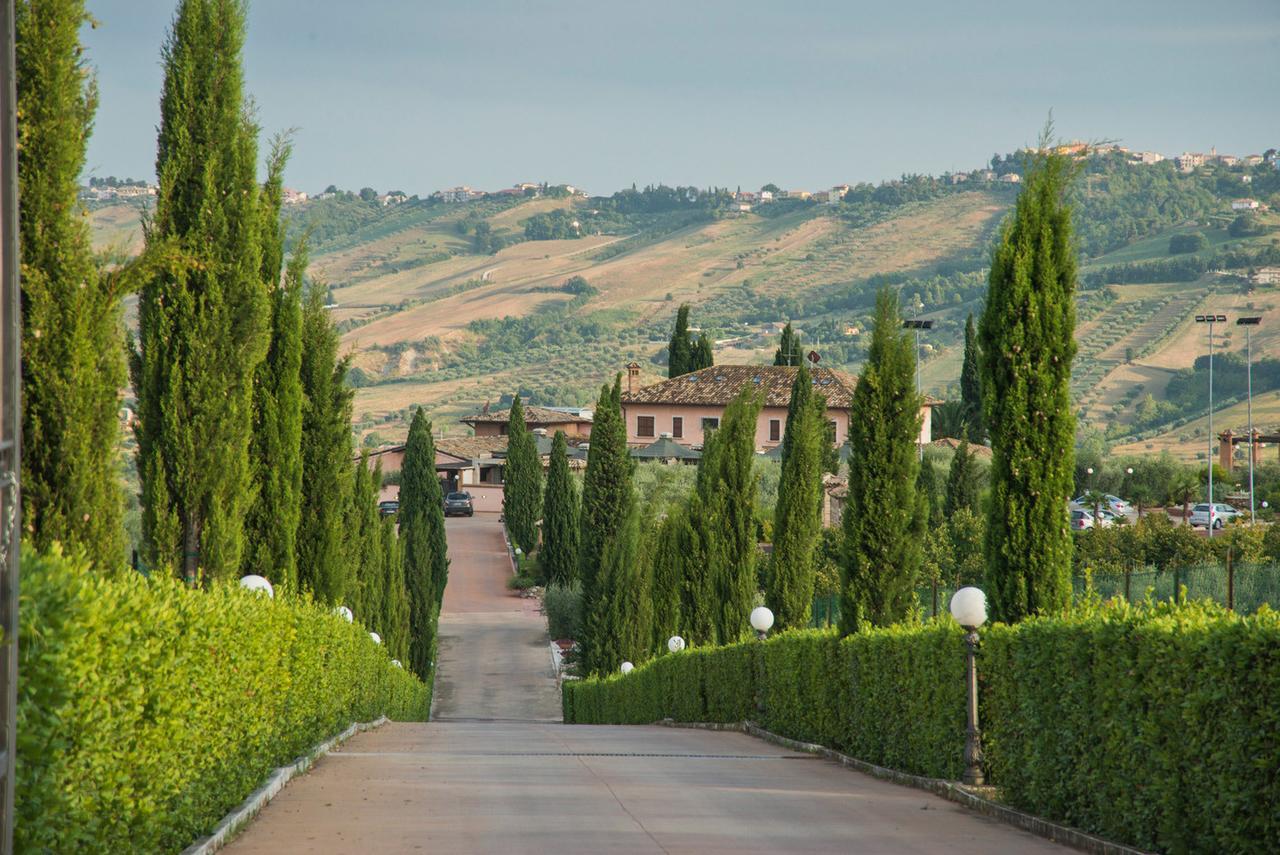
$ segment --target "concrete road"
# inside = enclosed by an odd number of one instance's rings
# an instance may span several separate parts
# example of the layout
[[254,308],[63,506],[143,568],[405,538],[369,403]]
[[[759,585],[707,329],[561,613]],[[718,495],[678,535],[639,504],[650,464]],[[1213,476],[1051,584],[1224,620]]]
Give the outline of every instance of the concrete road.
[[787,751],[742,734],[656,727],[561,725],[542,621],[530,603],[505,592],[510,570],[495,517],[449,520],[448,533],[453,563],[443,611],[434,721],[427,723],[395,723],[355,737],[285,789],[230,848],[232,853],[564,853],[1029,853],[1062,851],[1051,843],[961,809],[943,799],[856,773],[824,760]]

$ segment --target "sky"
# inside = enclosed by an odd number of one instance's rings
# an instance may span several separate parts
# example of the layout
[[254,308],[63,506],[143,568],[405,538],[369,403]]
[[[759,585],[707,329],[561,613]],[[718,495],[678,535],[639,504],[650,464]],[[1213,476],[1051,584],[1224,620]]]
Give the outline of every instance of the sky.
[[[803,189],[979,167],[993,155],[1034,142],[1051,111],[1061,139],[1112,140],[1141,151],[1255,153],[1280,145],[1280,5],[1276,0],[1123,0],[1056,2],[1017,0],[631,0],[251,0],[244,75],[265,137],[294,128],[295,151],[285,184],[314,193],[330,185],[424,194],[460,183],[489,191],[524,181],[570,183],[602,196],[636,182],[755,188],[767,183]],[[101,100],[86,167],[89,175],[152,178],[162,69],[159,55],[177,0],[88,0],[97,26],[83,31]]]

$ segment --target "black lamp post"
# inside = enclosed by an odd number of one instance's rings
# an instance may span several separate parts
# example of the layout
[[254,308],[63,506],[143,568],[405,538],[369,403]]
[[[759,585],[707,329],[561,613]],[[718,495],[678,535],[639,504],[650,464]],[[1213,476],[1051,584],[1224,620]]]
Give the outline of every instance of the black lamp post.
[[966,645],[967,726],[964,754],[965,768],[961,779],[966,785],[980,786],[984,784],[982,765],[983,758],[978,717],[976,658],[979,641],[978,629],[987,619],[985,594],[977,587],[964,587],[955,592],[951,601],[950,608],[953,617],[966,631],[965,641]]

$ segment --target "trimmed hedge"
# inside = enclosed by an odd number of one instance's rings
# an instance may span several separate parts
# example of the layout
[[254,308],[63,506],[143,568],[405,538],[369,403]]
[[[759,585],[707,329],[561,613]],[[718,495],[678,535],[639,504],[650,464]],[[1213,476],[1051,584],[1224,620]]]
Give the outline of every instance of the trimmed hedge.
[[[1085,604],[1072,615],[987,627],[979,654],[980,712],[988,776],[1005,801],[1029,812],[1136,846],[1161,851],[1280,851],[1280,644],[1280,614],[1266,607],[1244,618],[1210,603]],[[668,717],[683,721],[756,721],[780,735],[821,744],[876,764],[931,777],[957,780],[963,769],[965,705],[963,632],[947,617],[927,624],[870,630],[842,639],[825,630],[783,633],[764,642],[686,651],[659,659],[628,674],[564,684],[565,721],[589,723],[647,723]]]
[[429,712],[430,688],[406,670],[396,667],[360,624],[348,624],[325,606],[294,599],[272,600],[230,584],[195,592],[170,579],[146,579],[134,573],[108,577],[91,572],[83,561],[55,555],[40,557],[23,555],[18,720],[16,851],[176,851],[185,848],[260,785],[272,768],[289,762],[353,722],[385,716],[423,720]]

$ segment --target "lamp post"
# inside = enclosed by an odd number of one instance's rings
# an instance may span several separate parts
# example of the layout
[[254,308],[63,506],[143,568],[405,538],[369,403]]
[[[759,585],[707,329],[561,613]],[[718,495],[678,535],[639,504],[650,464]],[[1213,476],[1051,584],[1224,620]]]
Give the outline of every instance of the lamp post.
[[965,768],[962,777],[963,783],[980,787],[983,783],[981,737],[978,722],[976,656],[979,639],[977,628],[986,622],[987,615],[985,594],[977,587],[963,587],[953,595],[950,605],[952,616],[966,631],[965,641],[966,645],[967,721],[966,743],[964,752]]
[[[915,383],[917,395],[921,395],[920,368],[920,330],[931,330],[933,324],[932,320],[907,319],[903,321],[903,328],[913,330],[915,338]],[[919,457],[923,460],[923,442],[918,441]],[[922,306],[917,303],[916,308],[917,313]]]
[[1260,325],[1261,316],[1239,317],[1236,324],[1245,328],[1246,336],[1247,401],[1248,435],[1248,458],[1249,480],[1250,510],[1250,524],[1256,524],[1256,516],[1254,494],[1254,447],[1255,439],[1252,419],[1251,352],[1251,328]]
[[767,637],[767,633],[774,623],[774,615],[771,610],[764,606],[758,606],[750,614],[750,621],[751,625],[757,634],[757,638],[762,641]]
[[1209,508],[1207,526],[1207,535],[1212,539],[1214,530],[1213,479],[1214,435],[1213,430],[1213,351],[1214,337],[1213,324],[1218,323],[1225,323],[1227,319],[1225,315],[1219,314],[1195,315],[1195,323],[1207,323],[1209,328],[1208,341],[1208,390],[1209,400],[1208,415],[1209,437],[1208,472],[1208,500]]

